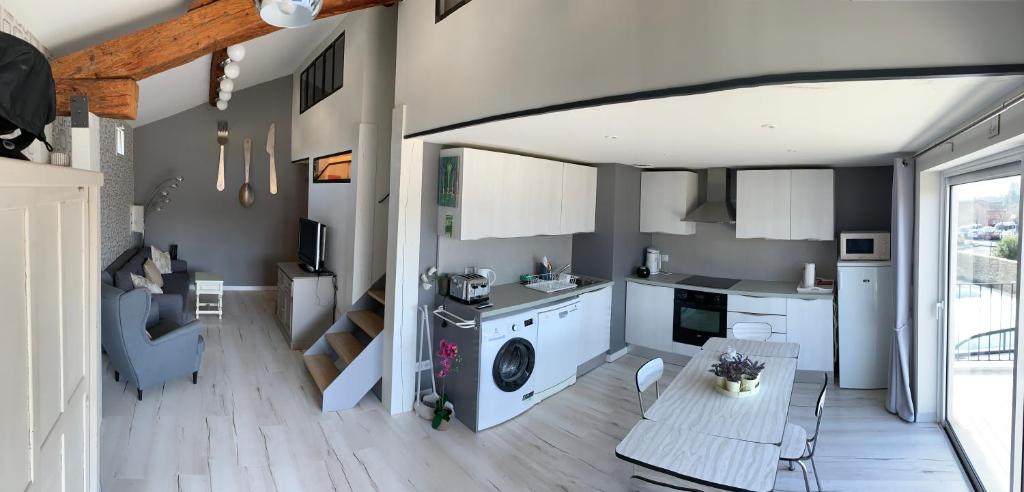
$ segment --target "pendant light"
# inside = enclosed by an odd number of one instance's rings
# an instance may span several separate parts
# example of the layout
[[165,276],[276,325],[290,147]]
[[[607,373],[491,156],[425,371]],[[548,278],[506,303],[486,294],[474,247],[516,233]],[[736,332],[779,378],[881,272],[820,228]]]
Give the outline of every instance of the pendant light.
[[308,26],[315,20],[322,7],[322,0],[254,0],[255,5],[262,19],[270,25],[283,28],[296,28]]

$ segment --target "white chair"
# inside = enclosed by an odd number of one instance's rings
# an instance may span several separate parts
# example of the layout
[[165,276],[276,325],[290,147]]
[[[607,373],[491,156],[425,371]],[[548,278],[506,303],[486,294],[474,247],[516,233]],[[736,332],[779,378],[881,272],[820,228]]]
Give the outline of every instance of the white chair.
[[761,341],[764,342],[768,340],[773,332],[770,324],[758,322],[739,322],[732,325],[733,337],[737,339]]
[[799,464],[802,470],[806,491],[810,492],[810,488],[805,461],[810,460],[818,491],[823,491],[813,458],[816,447],[818,434],[820,427],[828,382],[827,372],[824,376],[824,383],[817,400],[815,410],[816,426],[813,434],[809,438],[806,430],[801,426],[787,423],[784,433],[780,456],[780,460],[788,463],[791,471],[794,463]]
[[636,377],[636,384],[641,413],[642,418],[646,419],[643,398],[643,392],[653,384],[656,390],[656,396],[660,398],[660,390],[658,386],[658,381],[662,377],[664,370],[664,364],[662,358],[656,358],[647,362],[637,370]]

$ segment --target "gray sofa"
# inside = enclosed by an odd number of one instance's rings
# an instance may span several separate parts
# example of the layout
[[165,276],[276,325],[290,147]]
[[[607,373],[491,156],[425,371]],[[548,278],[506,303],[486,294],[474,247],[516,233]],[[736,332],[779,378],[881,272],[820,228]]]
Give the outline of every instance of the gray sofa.
[[[186,322],[185,307],[188,296],[190,281],[186,261],[174,259],[172,263],[172,273],[162,275],[164,281],[163,294],[153,294],[152,298],[159,306],[159,310],[163,318],[181,324]],[[145,262],[151,256],[151,250],[149,246],[138,248],[130,248],[123,253],[102,272],[102,280],[104,284],[116,287],[124,291],[129,291],[135,288],[131,280],[130,274],[144,276],[143,266]]]
[[154,301],[148,289],[140,288],[126,291],[105,283],[101,287],[102,343],[114,372],[115,380],[119,381],[122,374],[137,388],[137,397],[141,402],[144,389],[162,384],[168,380],[192,374],[192,384],[196,384],[205,346],[199,321],[195,320],[183,325],[161,317],[160,305]]

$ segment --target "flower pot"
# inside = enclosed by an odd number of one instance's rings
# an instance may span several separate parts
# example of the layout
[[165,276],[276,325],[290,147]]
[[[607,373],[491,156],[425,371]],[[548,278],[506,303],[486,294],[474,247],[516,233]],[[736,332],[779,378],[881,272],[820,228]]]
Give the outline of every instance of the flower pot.
[[721,388],[725,389],[726,387],[726,378],[721,376],[716,376],[716,385]]
[[725,389],[730,392],[740,392],[741,383],[738,381],[732,381],[726,380],[725,385]]
[[415,413],[422,418],[426,420],[432,420],[437,402],[440,396],[427,390],[421,393],[420,401],[415,403],[414,406]]
[[[454,406],[450,401],[445,403],[445,409],[447,409],[449,413],[449,419],[441,419],[438,425],[435,429],[441,431],[447,430],[450,425],[451,420],[455,418],[454,413]],[[430,418],[433,419],[433,416]]]
[[758,386],[760,379],[760,374],[755,378],[751,378],[744,376],[741,381],[741,391],[751,391]]

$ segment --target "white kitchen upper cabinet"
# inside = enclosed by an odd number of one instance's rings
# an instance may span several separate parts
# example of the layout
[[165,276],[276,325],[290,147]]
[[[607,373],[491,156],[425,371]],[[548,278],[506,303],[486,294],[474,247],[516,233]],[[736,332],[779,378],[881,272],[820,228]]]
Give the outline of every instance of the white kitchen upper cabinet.
[[833,301],[829,299],[818,299],[810,300],[790,298],[787,302],[787,328],[786,341],[800,344],[800,350],[797,368],[801,370],[833,371],[834,343]]
[[583,364],[598,356],[606,353],[610,347],[611,310],[612,302],[612,286],[580,295],[580,309],[582,313],[582,319],[579,332],[579,341],[577,359],[577,365]]
[[698,174],[688,171],[666,171],[664,172],[645,172],[641,174],[641,203],[640,232],[663,233],[682,235],[691,235],[696,233],[696,224],[692,222],[683,222],[682,219],[698,205]]
[[452,238],[465,240],[498,237],[498,225],[503,222],[499,216],[503,212],[498,197],[502,195],[503,187],[501,182],[504,172],[504,162],[497,153],[462,148],[442,150],[441,157],[458,156],[458,165],[456,169],[458,207],[439,207],[439,230],[444,234],[448,215],[453,219]]
[[797,240],[818,240],[829,241],[834,239],[834,171],[830,169],[793,169],[792,173],[791,188],[791,208],[790,239]]
[[674,347],[672,337],[673,332],[674,292],[673,288],[648,285],[634,282],[627,282],[626,316],[625,337],[626,343],[673,353]]
[[[593,232],[596,207],[596,169],[587,167],[543,159],[468,148],[444,149],[440,157],[458,157],[456,180],[458,207],[439,207],[439,233],[445,236],[449,228],[446,223],[451,219],[451,235],[452,239],[469,240],[487,238],[506,238]],[[438,182],[446,182],[441,175]]]
[[790,239],[791,230],[791,170],[746,170],[737,172],[736,238]]
[[587,233],[595,231],[595,223],[597,192],[597,168],[571,164],[563,164],[561,219],[560,234]]

